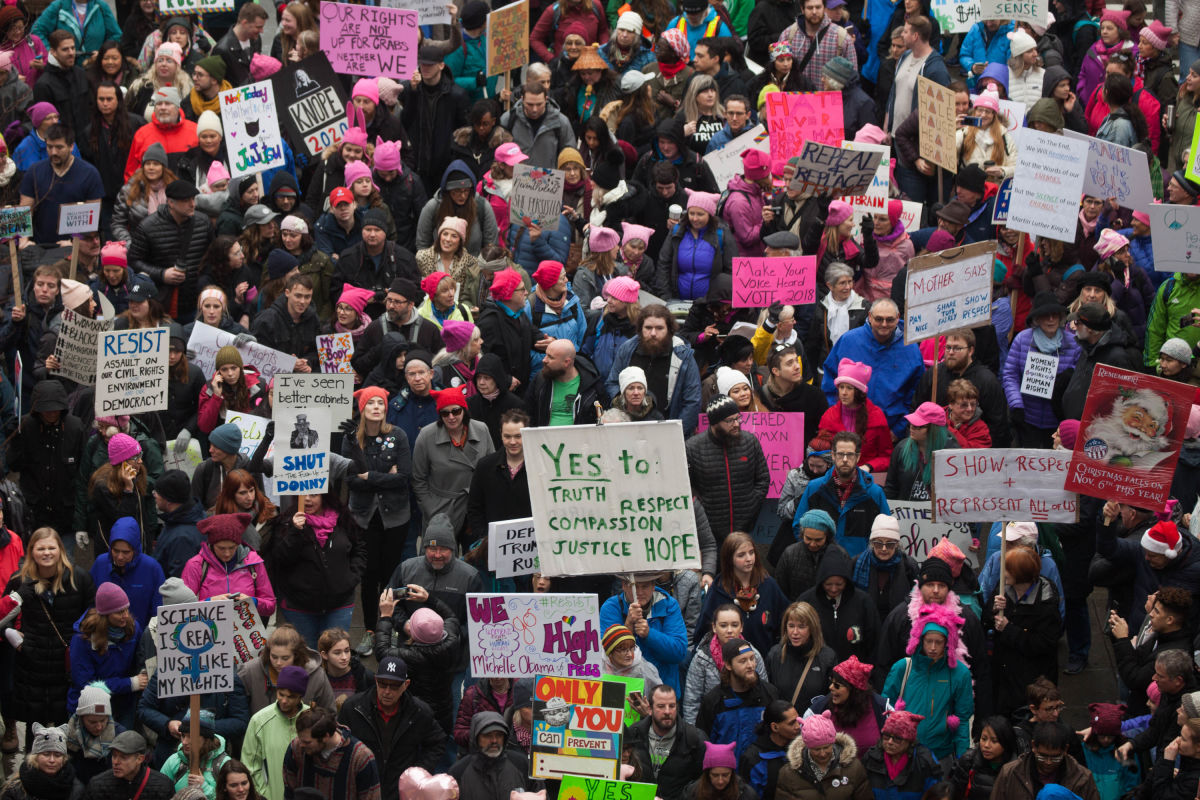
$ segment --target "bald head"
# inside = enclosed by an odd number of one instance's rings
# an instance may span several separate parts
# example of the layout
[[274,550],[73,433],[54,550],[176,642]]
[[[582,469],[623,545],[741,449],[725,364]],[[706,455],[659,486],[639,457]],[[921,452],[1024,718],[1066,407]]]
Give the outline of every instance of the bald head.
[[573,380],[577,373],[575,366],[576,347],[569,339],[556,339],[547,346],[542,368],[547,380],[564,381]]

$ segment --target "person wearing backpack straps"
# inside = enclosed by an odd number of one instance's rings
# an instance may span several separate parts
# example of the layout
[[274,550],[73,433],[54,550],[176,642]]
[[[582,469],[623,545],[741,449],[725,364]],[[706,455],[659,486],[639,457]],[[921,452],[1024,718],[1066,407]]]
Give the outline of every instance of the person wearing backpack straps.
[[737,245],[723,220],[717,216],[717,204],[720,198],[717,194],[688,190],[687,218],[674,225],[660,251],[657,274],[659,285],[654,293],[661,297],[689,300],[703,300],[708,295],[710,286],[719,274],[732,275],[732,259],[739,254]]
[[198,554],[189,559],[183,570],[182,579],[200,600],[247,599],[253,602],[262,618],[268,619],[275,610],[276,600],[262,557],[242,542],[242,537],[251,518],[248,513],[214,515],[198,522],[196,527],[207,537]]
[[568,22],[583,26],[585,42],[603,45],[608,42],[610,33],[609,22],[600,3],[596,0],[558,0],[544,10],[531,31],[530,44],[538,60],[547,63],[562,51]]
[[733,233],[741,257],[761,257],[764,253],[762,231],[771,196],[770,158],[768,154],[756,149],[748,149],[741,153],[743,173],[730,179],[727,189],[722,192],[718,205],[718,215],[728,223]]

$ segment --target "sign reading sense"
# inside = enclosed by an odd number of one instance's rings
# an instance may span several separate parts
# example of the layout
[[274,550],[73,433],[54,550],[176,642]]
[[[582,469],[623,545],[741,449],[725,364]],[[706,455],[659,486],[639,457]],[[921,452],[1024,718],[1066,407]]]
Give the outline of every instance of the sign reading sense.
[[597,596],[593,594],[512,593],[508,594],[471,594],[467,595],[469,649],[473,675],[480,677],[528,677],[542,674],[569,677],[599,677],[602,658]]
[[229,692],[234,690],[234,672],[236,665],[233,642],[234,636],[234,602],[225,600],[162,606],[158,609],[155,642],[157,654],[157,669],[155,675],[158,697],[168,698],[199,694]]

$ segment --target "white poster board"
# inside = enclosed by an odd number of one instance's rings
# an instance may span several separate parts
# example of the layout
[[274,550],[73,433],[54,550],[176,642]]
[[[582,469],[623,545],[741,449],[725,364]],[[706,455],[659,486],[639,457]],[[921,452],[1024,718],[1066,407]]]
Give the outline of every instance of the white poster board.
[[537,675],[549,675],[565,677],[600,677],[601,650],[598,597],[594,594],[513,593],[509,594],[467,594],[468,634],[472,677],[531,677]]
[[[332,420],[337,410],[332,402],[317,404],[311,401],[315,392],[310,383],[301,384],[292,379],[316,377],[305,374],[281,374],[276,376],[273,410],[275,429],[272,487],[280,496],[322,494],[328,490],[329,468],[329,447],[334,427]],[[343,378],[352,376],[329,375],[320,377]]]
[[53,375],[60,376],[80,384],[90,386],[95,384],[99,336],[112,327],[112,319],[97,320],[87,318],[70,309],[63,309],[60,318],[61,322],[55,345],[54,356],[59,360],[59,369],[48,371]]
[[1077,495],[1064,489],[1072,452],[1035,449],[978,448],[935,451],[933,468],[934,498],[933,502],[934,518],[940,522],[982,522],[1031,520],[1039,522],[1075,522],[1077,518]]
[[498,579],[535,573],[539,567],[538,553],[533,518],[524,518],[505,521],[490,522],[488,526],[488,567]]
[[99,416],[134,414],[166,410],[169,372],[168,349],[169,327],[104,332],[100,335],[96,361],[95,413]]
[[165,698],[233,691],[236,663],[233,644],[234,632],[234,603],[228,600],[162,606],[158,609],[155,642],[157,654],[157,669],[155,675],[158,697]]
[[1087,142],[1030,129],[1022,129],[1018,142],[1018,158],[1015,170],[1007,228],[1060,241],[1074,242],[1078,223],[1079,204],[1083,190],[1089,152]]
[[163,452],[164,471],[175,469],[182,471],[190,480],[203,458],[200,451],[199,440],[194,438],[189,440],[186,449],[181,453],[175,453],[175,440],[168,441]]
[[1007,20],[1024,21],[1039,26],[1046,26],[1048,21],[1049,6],[1050,0],[980,0],[982,19],[987,20]]
[[756,149],[769,154],[770,143],[764,125],[758,124],[733,139],[721,149],[705,154],[703,159],[713,174],[717,188],[724,189],[733,177],[743,173],[744,163],[740,154],[749,149]]
[[889,197],[890,187],[890,181],[891,149],[889,145],[875,144],[842,140],[843,149],[877,152],[881,153],[882,157],[870,187],[861,197],[881,198],[885,204]]
[[102,200],[91,201],[61,205],[59,210],[58,235],[65,236],[96,232],[99,228]]
[[1179,205],[1153,204],[1142,209],[1149,215],[1154,249],[1154,269],[1158,272],[1200,274],[1200,207]]
[[980,4],[980,0],[930,0],[930,13],[937,21],[943,35],[968,32],[973,25],[982,19]]
[[1103,199],[1116,198],[1122,207],[1137,210],[1144,210],[1154,202],[1150,181],[1149,163],[1145,154],[1136,150],[1108,142],[1065,129],[1063,135],[1088,143],[1089,153],[1083,190],[1085,194]]
[[420,25],[448,25],[453,24],[446,3],[439,0],[381,0],[379,5],[383,7],[406,9],[416,11]]
[[265,436],[265,430],[268,420],[256,415],[231,411],[227,412],[226,421],[238,427],[242,434],[242,442],[238,452],[247,458],[252,458],[255,452]]
[[277,406],[283,404],[299,409],[312,408],[325,408],[329,410],[334,428],[353,418],[353,375],[341,373],[282,373],[275,376],[273,403]]
[[905,343],[910,344],[957,329],[974,327],[991,321],[993,266],[996,243],[990,240],[912,259],[908,265],[905,294]]
[[264,380],[269,380],[278,373],[292,372],[296,361],[295,357],[253,342],[247,343],[239,346],[235,345],[235,335],[197,321],[188,342],[187,349],[196,356],[191,361],[200,367],[207,380],[210,380],[215,373],[215,357],[218,350],[225,345],[235,346],[242,357],[245,365],[255,367]]
[[560,170],[532,166],[522,162],[513,168],[512,187],[508,197],[510,224],[527,227],[532,224],[548,229],[555,229],[562,214],[565,172]]
[[927,501],[889,501],[890,514],[897,519],[900,529],[900,550],[920,562],[928,558],[930,550],[943,538],[947,538],[963,552],[971,566],[978,566],[978,557],[970,548],[974,536],[970,523],[958,522],[934,522],[932,505]]
[[220,92],[219,101],[231,176],[235,178],[269,170],[284,165],[285,159],[272,82],[266,80]]

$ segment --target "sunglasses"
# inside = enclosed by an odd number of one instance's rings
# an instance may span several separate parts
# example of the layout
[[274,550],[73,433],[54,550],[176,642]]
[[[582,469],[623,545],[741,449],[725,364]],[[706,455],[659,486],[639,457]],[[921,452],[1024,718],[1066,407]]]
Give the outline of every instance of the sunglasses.
[[459,416],[463,414],[464,410],[460,407],[453,407],[442,410],[439,414],[442,417]]

